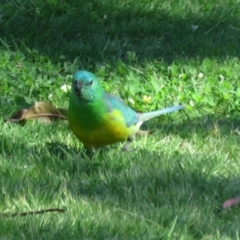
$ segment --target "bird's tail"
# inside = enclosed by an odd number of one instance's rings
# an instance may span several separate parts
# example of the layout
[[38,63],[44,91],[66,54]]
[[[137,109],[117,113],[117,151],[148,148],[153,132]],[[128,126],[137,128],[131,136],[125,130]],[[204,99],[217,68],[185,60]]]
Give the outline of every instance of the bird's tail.
[[147,121],[155,117],[168,113],[183,109],[184,109],[184,106],[182,105],[177,105],[179,106],[175,106],[167,108],[161,110],[151,111],[153,112],[144,113],[140,114],[140,117],[139,122],[142,122]]

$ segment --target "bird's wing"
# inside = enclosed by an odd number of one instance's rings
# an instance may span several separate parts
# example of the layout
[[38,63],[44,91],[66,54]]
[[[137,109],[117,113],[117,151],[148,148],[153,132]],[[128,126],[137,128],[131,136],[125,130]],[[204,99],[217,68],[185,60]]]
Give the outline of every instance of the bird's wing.
[[108,112],[110,112],[114,110],[119,110],[124,118],[126,123],[127,127],[129,127],[133,125],[138,123],[139,118],[139,114],[135,112],[135,111],[125,104],[125,102],[121,99],[117,97],[105,92],[104,97],[107,107]]

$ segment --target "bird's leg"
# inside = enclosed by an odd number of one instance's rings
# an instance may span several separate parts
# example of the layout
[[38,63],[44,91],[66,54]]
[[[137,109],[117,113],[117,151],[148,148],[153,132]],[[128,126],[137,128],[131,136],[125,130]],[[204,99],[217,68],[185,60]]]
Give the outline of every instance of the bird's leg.
[[92,148],[86,147],[85,148],[87,157],[88,156],[91,160],[93,156],[95,151],[94,152],[94,148],[90,147]]
[[88,147],[85,146],[85,151],[87,156],[91,159],[92,159],[94,154],[97,152],[101,154],[103,153],[106,148],[109,148],[109,146],[101,147],[103,148]]
[[125,145],[123,146],[122,151],[129,151],[130,149],[129,150],[129,145],[133,142],[134,138],[134,136],[131,136],[127,138],[127,141]]

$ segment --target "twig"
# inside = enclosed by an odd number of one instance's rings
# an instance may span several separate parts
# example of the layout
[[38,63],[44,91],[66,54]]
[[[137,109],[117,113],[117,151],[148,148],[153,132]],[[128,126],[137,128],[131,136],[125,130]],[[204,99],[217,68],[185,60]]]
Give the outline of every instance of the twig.
[[206,35],[210,32],[222,22],[220,20],[219,22],[207,31],[206,31],[204,35]]
[[32,215],[43,214],[49,212],[54,212],[63,213],[67,210],[56,208],[48,208],[50,209],[46,209],[35,211],[24,212],[14,213],[6,213],[0,214],[0,216],[7,217],[13,217],[20,216],[24,217],[22,216]]
[[240,31],[240,29],[232,26],[230,24],[230,28],[232,28],[232,29]]

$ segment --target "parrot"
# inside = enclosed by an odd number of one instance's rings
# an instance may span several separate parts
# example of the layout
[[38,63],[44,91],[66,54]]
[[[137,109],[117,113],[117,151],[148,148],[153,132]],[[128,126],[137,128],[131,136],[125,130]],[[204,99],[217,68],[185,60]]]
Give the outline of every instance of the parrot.
[[130,143],[133,141],[134,137],[138,132],[142,123],[158,116],[185,108],[183,105],[179,105],[159,110],[143,113],[138,113],[130,107],[121,99],[105,91],[97,77],[93,73],[83,70],[73,73],[72,84],[68,109],[68,118],[69,126],[73,133],[83,144],[86,150],[90,150],[120,142],[126,142],[122,148],[123,151],[128,151]]

